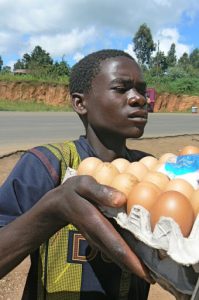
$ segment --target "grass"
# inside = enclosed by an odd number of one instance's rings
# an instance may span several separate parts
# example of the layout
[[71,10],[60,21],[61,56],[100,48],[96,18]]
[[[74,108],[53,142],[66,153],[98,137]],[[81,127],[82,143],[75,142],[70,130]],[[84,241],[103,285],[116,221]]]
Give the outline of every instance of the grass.
[[1,74],[1,71],[0,73],[0,81],[19,82],[23,81],[26,82],[30,82],[34,84],[40,83],[55,84],[61,84],[68,85],[69,81],[69,80],[68,76],[64,76],[57,78],[47,77],[45,76],[37,77],[30,74],[22,75],[14,75],[11,73],[7,73]]
[[24,102],[26,101],[9,101],[0,99],[0,111],[11,111],[38,112],[52,111],[53,112],[63,112],[72,111],[72,108],[69,106],[57,106],[47,105],[43,103],[37,103],[33,101],[32,102],[30,101]]
[[168,77],[168,76],[157,77],[153,77],[145,75],[146,78],[147,86],[152,87],[154,87],[159,94],[161,93],[165,93],[166,92],[171,94],[184,95],[197,96],[199,93],[199,78],[193,77],[176,78],[176,79]]

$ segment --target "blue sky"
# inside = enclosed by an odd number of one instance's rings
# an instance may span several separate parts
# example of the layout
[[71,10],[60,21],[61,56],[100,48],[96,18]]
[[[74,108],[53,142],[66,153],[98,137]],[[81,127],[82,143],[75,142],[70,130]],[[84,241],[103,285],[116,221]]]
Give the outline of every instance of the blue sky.
[[173,41],[176,45],[177,56],[179,57],[185,52],[191,53],[195,48],[199,48],[199,0],[125,0],[121,1],[117,0],[55,0],[0,0],[0,53],[5,65],[13,66],[17,59],[21,59],[24,53],[31,53],[35,46],[39,45],[48,52],[54,60],[61,60],[63,56],[71,66],[86,54],[104,48],[115,48],[125,50],[134,56],[132,39],[141,24],[146,23],[151,30],[152,35],[155,42],[159,41],[160,48],[166,55]]

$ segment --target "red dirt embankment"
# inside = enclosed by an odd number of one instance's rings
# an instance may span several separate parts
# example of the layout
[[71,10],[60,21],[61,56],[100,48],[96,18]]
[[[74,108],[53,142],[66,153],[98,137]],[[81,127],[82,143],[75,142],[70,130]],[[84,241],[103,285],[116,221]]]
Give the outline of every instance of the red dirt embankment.
[[[58,105],[62,106],[70,104],[70,100],[68,88],[68,85],[64,84],[57,84],[39,83],[20,81],[12,82],[0,81],[0,98],[9,101],[34,101],[40,103],[44,103],[50,105],[56,106]],[[199,108],[199,96],[177,95],[173,95],[166,93],[161,94],[157,96],[154,108],[154,112],[163,112],[184,111],[191,110],[191,108],[195,106]]]
[[163,93],[157,97],[156,102],[155,100],[154,112],[175,112],[173,111],[185,112],[193,107],[198,107],[198,111],[199,109],[199,96],[178,95],[172,95],[167,93]]
[[9,101],[34,101],[38,103],[43,103],[56,106],[59,105],[68,105],[70,102],[69,98],[68,85],[63,84],[59,84],[39,83],[22,81],[12,82],[0,81],[0,98]]

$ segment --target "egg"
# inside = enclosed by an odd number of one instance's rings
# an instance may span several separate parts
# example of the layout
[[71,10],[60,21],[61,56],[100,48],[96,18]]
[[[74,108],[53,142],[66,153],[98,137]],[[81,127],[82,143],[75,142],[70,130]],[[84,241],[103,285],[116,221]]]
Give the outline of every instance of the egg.
[[140,182],[142,179],[149,170],[142,162],[133,162],[129,164],[125,170],[125,173],[129,173],[132,174],[137,177]]
[[158,161],[160,163],[164,163],[168,161],[171,162],[175,162],[177,157],[178,156],[173,153],[163,153],[165,154],[161,155]]
[[199,211],[199,189],[195,190],[194,190],[191,196],[191,197],[190,201],[194,211],[195,217],[198,215]]
[[163,172],[164,174],[165,170],[165,163],[162,163],[158,161],[158,162],[152,169],[152,171]]
[[140,205],[142,206],[149,211],[156,201],[158,196],[161,192],[161,190],[154,184],[150,182],[140,182],[134,186],[128,196],[127,203],[127,214],[129,214],[131,210],[134,205]]
[[179,226],[184,237],[188,237],[192,228],[194,220],[194,214],[193,209],[190,202],[188,198],[179,192],[175,191],[166,191],[161,194],[153,206],[150,211],[151,213],[151,226],[153,231],[155,229],[154,228],[157,223],[162,216],[172,218]]
[[95,169],[92,175],[96,180],[98,183],[106,185],[110,185],[113,180],[114,177],[119,174],[119,172],[117,168],[112,164],[108,162],[103,162],[99,164],[98,164]]
[[132,189],[133,186],[138,183],[138,178],[133,175],[129,173],[121,173],[117,175],[116,175],[110,185],[112,187],[117,189],[122,192],[128,197],[129,194]]
[[198,154],[199,154],[199,147],[190,145],[186,146],[180,150],[178,155],[180,156],[183,155]]
[[162,173],[155,171],[150,171],[144,176],[142,181],[146,181],[151,182],[155,184],[162,190],[164,190],[168,184],[169,182],[169,180],[168,176]]
[[81,161],[78,167],[77,171],[77,175],[91,175],[97,166],[99,164],[103,162],[98,158],[94,157],[88,157]]
[[158,161],[157,158],[156,158],[152,156],[146,156],[139,160],[139,162],[142,162],[149,170],[153,169],[156,165]]
[[185,179],[179,178],[173,178],[175,179],[171,179],[165,189],[165,191],[177,191],[183,194],[184,195],[189,199],[190,199],[192,194],[194,190],[193,186],[187,181]]
[[129,161],[123,158],[118,158],[116,159],[111,162],[111,163],[117,167],[117,168],[121,173],[125,171],[125,170],[129,164]]

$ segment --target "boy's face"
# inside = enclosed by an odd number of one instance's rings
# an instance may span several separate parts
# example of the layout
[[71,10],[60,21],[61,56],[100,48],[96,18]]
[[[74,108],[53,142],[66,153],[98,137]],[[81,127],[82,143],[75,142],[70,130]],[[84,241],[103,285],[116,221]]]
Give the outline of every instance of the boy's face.
[[99,135],[105,135],[109,134],[124,138],[137,138],[142,136],[147,120],[147,111],[145,93],[146,95],[146,85],[143,79],[142,73],[138,65],[132,60],[126,57],[118,57],[114,58],[108,59],[101,63],[101,69],[100,71],[93,80],[91,89],[89,93],[85,95],[87,114],[87,120],[90,127]]

